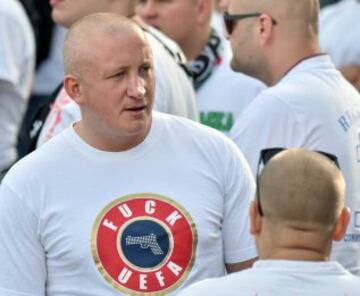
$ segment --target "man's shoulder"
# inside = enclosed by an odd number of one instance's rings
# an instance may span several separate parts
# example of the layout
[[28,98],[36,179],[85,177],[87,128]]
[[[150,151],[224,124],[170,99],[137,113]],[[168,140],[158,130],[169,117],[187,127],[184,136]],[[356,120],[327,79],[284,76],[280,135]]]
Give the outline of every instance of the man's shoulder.
[[254,278],[253,273],[254,273],[253,269],[247,269],[242,271],[230,274],[219,278],[215,278],[203,280],[192,285],[187,288],[178,295],[183,296],[187,296],[194,295],[192,296],[209,295],[217,295],[218,291],[221,291],[221,295],[227,296],[228,295],[234,295],[235,291],[242,291],[242,295],[250,295],[248,288],[249,286],[254,291],[255,287],[258,286],[258,281]]
[[323,24],[324,21],[332,23],[337,21],[337,20],[346,18],[346,16],[354,11],[355,6],[359,5],[359,3],[355,0],[349,0],[345,1],[343,0],[331,5],[329,5],[324,8],[320,11],[320,24]]
[[63,165],[66,158],[66,149],[65,141],[63,135],[58,136],[53,138],[46,143],[46,144],[35,150],[18,161],[14,164],[3,180],[11,182],[18,179],[27,179],[30,177],[45,177],[48,172],[51,172],[51,170],[56,170],[57,166]]
[[186,118],[179,116],[158,112],[154,111],[154,117],[160,119],[161,123],[167,134],[166,138],[181,142],[184,145],[192,146],[192,147],[196,146],[205,151],[212,152],[220,152],[216,150],[225,149],[236,150],[237,148],[235,144],[229,138],[219,131],[215,129]]
[[227,139],[227,137],[217,130],[184,117],[170,114],[156,111],[153,111],[153,115],[157,120],[161,121],[161,124],[165,125],[170,133],[175,133],[175,131],[181,133],[178,135],[182,135],[186,137],[192,135],[208,137],[218,139],[220,140]]

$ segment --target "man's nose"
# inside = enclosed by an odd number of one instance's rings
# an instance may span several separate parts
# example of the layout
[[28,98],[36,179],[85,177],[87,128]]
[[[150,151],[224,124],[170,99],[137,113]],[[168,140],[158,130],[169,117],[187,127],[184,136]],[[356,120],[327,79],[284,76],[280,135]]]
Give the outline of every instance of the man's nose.
[[134,97],[132,98],[140,99],[144,98],[146,93],[145,82],[141,77],[134,77],[133,79],[132,77],[128,83],[127,92],[129,97]]

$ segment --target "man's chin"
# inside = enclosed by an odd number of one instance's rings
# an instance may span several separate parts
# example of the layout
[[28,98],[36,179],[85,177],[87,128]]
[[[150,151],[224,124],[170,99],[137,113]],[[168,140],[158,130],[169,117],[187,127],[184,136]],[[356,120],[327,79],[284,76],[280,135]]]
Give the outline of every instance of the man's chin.
[[233,71],[236,72],[242,72],[242,70],[238,62],[233,58],[232,59],[230,63],[230,66]]

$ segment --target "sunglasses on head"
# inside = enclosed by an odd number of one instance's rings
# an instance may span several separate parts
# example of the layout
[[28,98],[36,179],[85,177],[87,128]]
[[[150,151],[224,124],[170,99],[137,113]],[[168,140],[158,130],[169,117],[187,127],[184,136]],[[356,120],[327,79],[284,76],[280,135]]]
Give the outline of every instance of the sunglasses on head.
[[[225,12],[223,16],[223,18],[226,30],[229,35],[231,35],[235,27],[237,21],[248,18],[258,17],[262,15],[262,13],[258,13],[240,14],[230,14],[227,12]],[[277,21],[273,19],[272,20],[273,25],[277,25]]]
[[[277,154],[285,150],[287,150],[287,148],[267,148],[269,149],[265,149],[261,150],[256,173],[256,184],[257,188],[256,193],[256,197],[260,216],[263,216],[263,211],[261,206],[260,197],[260,168],[261,164],[262,164],[264,168],[270,159],[271,159]],[[314,151],[318,153],[319,153],[327,158],[332,162],[340,169],[340,168],[337,157],[334,155],[326,152],[320,151]]]

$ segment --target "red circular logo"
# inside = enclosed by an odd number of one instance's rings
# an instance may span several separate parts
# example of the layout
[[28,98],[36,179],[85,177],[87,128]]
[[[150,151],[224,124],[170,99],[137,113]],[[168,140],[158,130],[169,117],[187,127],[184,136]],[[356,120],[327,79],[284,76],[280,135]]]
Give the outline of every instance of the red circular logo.
[[112,202],[99,214],[93,227],[92,244],[93,257],[100,272],[112,286],[124,293],[141,294],[151,293],[153,295],[168,293],[179,287],[189,274],[194,263],[197,240],[197,234],[194,222],[188,212],[181,206],[174,201],[166,197],[153,194],[138,194],[122,197]]

